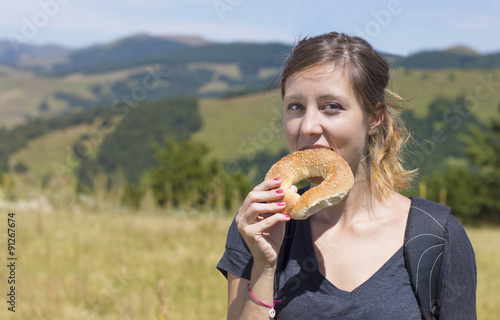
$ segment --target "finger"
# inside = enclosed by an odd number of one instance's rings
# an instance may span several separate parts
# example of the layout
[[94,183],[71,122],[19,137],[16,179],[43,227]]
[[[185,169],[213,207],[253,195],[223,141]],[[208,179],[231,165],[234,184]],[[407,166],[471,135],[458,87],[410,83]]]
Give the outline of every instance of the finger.
[[248,194],[240,208],[240,213],[247,213],[247,211],[251,210],[250,207],[255,203],[268,203],[279,202],[284,196],[284,189],[275,189],[273,190],[261,191],[257,191],[253,190]]
[[297,193],[298,191],[298,189],[296,185],[292,185],[290,188],[290,189],[293,193]]
[[256,221],[258,216],[266,217],[274,213],[280,212],[286,207],[286,203],[282,201],[279,202],[267,203],[252,203],[246,212],[242,213],[239,223],[243,222],[243,220],[245,224],[250,224]]
[[248,226],[249,229],[255,230],[256,235],[257,234],[268,234],[268,230],[280,223],[288,221],[291,219],[290,215],[286,214],[281,214],[277,213],[279,214],[274,214],[267,217],[268,218],[260,219],[257,223],[250,225],[252,226]]
[[253,203],[258,202],[256,203],[269,202],[277,202],[283,198],[285,193],[283,189],[279,188],[280,189],[276,189],[265,191],[251,191],[248,195],[246,199],[244,200],[243,207],[245,207],[245,204],[249,206]]
[[264,191],[274,189],[279,187],[282,181],[282,179],[280,178],[274,178],[272,179],[266,179],[261,183],[255,187],[254,188],[253,190],[256,191]]
[[[244,217],[249,221],[254,220],[256,215],[260,214],[260,212],[251,212],[250,206],[254,203],[276,202],[282,199],[284,195],[283,189],[278,189],[283,179],[279,178],[273,179],[267,179],[255,187],[247,196],[242,204],[236,217],[236,224]],[[250,214],[247,218],[246,216]]]

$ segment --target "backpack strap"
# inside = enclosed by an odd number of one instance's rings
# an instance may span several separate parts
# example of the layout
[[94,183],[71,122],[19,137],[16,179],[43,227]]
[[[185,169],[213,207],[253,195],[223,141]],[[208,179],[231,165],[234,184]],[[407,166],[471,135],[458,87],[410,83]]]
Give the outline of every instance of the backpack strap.
[[407,223],[405,234],[404,254],[405,264],[409,274],[411,284],[422,314],[423,319],[435,319],[438,311],[438,304],[439,300],[438,285],[439,275],[442,257],[444,248],[446,227],[451,210],[449,207],[417,197],[410,197],[412,201]]

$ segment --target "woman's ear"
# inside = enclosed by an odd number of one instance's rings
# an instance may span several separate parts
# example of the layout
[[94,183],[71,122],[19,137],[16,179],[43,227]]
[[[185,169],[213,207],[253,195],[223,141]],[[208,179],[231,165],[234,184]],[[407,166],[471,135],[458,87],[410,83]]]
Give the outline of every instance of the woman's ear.
[[375,111],[369,115],[368,120],[368,132],[367,130],[368,135],[372,135],[378,132],[379,129],[382,124],[384,119],[383,108],[384,106],[382,102],[378,102],[375,108],[376,111]]

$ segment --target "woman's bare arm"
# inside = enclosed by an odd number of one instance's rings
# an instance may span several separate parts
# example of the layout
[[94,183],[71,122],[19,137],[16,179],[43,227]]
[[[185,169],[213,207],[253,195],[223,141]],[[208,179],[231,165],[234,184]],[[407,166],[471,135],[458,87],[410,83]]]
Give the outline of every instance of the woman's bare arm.
[[248,284],[250,284],[250,289],[253,295],[267,305],[273,305],[274,293],[274,268],[269,269],[256,266],[252,269],[252,281],[248,281],[228,272],[228,309],[227,320],[244,319],[269,319],[270,308],[261,304],[251,297],[247,289]]
[[[269,319],[270,308],[264,305],[273,306],[274,290],[274,277],[278,255],[285,231],[285,222],[290,220],[290,216],[285,214],[278,214],[285,206],[285,202],[279,202],[283,197],[283,190],[278,189],[281,183],[281,179],[268,179],[257,186],[248,194],[243,203],[235,220],[239,231],[249,248],[253,257],[253,263],[250,282],[233,274],[228,273],[228,319]],[[254,297],[247,290],[248,285]],[[255,297],[263,303],[258,302]]]

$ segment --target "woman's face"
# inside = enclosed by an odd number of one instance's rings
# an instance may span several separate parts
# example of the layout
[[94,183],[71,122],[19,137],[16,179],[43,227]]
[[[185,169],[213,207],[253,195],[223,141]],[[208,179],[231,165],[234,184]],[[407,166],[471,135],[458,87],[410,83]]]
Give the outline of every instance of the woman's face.
[[285,135],[291,152],[305,149],[322,147],[331,148],[342,156],[349,164],[355,175],[360,163],[367,157],[367,143],[369,135],[375,133],[380,123],[377,116],[368,116],[359,104],[344,74],[332,64],[325,64],[311,67],[293,74],[286,79],[285,86],[283,121]]

